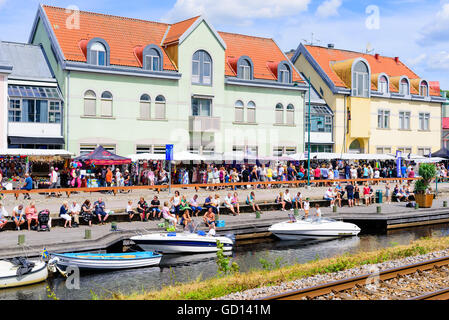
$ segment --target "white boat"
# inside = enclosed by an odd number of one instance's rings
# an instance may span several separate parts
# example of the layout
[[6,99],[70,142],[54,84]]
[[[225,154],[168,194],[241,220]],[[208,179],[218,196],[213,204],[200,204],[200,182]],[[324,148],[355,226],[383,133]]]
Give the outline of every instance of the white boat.
[[282,240],[293,240],[316,239],[323,240],[344,237],[357,236],[361,230],[357,225],[353,224],[326,218],[322,218],[316,219],[310,218],[305,220],[300,220],[292,219],[289,221],[278,223],[271,226],[268,230],[274,234],[274,235]]
[[48,277],[48,271],[46,263],[42,261],[34,260],[26,261],[35,264],[27,273],[20,275],[18,273],[19,266],[9,261],[4,260],[0,260],[0,288],[7,288],[23,286],[30,285],[38,283],[45,281]]
[[134,252],[130,253],[115,253],[111,254],[95,253],[75,253],[51,254],[51,259],[49,263],[54,263],[59,267],[64,270],[68,267],[76,267],[80,269],[97,270],[114,270],[147,267],[159,265],[162,255],[151,252]]
[[131,240],[137,245],[144,250],[152,250],[164,253],[199,253],[216,252],[218,251],[217,244],[218,239],[223,245],[223,251],[231,251],[233,246],[233,242],[230,238],[222,236],[209,236],[201,234],[184,232],[185,233],[162,233],[142,235],[132,237]]

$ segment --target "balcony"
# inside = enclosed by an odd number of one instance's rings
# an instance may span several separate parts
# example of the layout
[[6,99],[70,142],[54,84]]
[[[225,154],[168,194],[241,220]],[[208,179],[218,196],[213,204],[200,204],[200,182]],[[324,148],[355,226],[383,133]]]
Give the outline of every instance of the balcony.
[[215,132],[220,131],[221,127],[220,117],[197,116],[190,116],[189,119],[189,131],[192,132]]

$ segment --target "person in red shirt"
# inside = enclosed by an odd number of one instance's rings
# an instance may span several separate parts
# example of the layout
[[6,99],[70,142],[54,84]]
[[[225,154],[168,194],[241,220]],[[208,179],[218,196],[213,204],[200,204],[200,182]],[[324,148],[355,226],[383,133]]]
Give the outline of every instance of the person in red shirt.
[[369,206],[371,202],[371,190],[368,184],[369,183],[366,183],[363,189],[363,192],[366,206]]

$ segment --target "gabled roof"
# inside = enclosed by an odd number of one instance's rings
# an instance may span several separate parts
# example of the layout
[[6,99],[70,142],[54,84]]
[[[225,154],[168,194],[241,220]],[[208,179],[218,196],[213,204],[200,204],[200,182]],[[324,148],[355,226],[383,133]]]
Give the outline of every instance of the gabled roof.
[[[239,59],[242,56],[249,56],[253,62],[254,70],[254,78],[269,80],[277,80],[277,74],[274,73],[270,67],[270,64],[278,65],[281,61],[289,61],[282,51],[277,45],[273,39],[257,37],[225,32],[218,32],[223,39],[227,43],[227,48],[225,53],[226,57],[225,74],[227,76],[236,77],[236,71],[232,62]],[[293,81],[302,82],[302,80],[294,68],[292,67]]]
[[[391,80],[396,80],[405,75],[410,81],[414,79],[420,79],[420,77],[398,59],[379,55],[374,55],[351,51],[318,46],[306,45],[304,47],[336,87],[350,88],[347,82],[340,76],[334,65],[340,65],[346,62],[350,63],[356,59],[363,59],[367,61],[371,70],[371,75],[376,75],[384,73],[390,78],[390,88],[391,92],[399,92],[398,84]],[[441,94],[435,91],[432,86],[429,86],[430,95],[434,96],[438,96]],[[418,92],[414,86],[410,82],[410,89],[412,94],[418,94]],[[377,90],[376,83],[372,83],[372,90]]]
[[9,76],[10,79],[48,81],[55,82],[55,80],[43,50],[40,46],[20,43],[6,42],[0,42],[0,59],[12,66],[12,70]]
[[100,38],[106,41],[110,48],[110,65],[141,68],[142,64],[140,55],[144,47],[150,44],[158,46],[163,54],[164,70],[177,71],[176,67],[167,54],[165,47],[182,42],[195,27],[203,21],[207,23],[226,51],[225,72],[226,76],[235,77],[236,73],[228,62],[229,57],[237,59],[243,56],[249,56],[254,64],[254,79],[277,80],[277,65],[283,61],[288,61],[292,69],[293,81],[302,82],[299,74],[282,51],[272,39],[222,32],[216,32],[203,16],[198,16],[173,24],[161,23],[82,11],[78,12],[80,19],[79,24],[80,28],[70,29],[66,27],[66,22],[72,13],[66,13],[67,9],[44,5],[42,9],[46,16],[64,57],[67,61],[86,62],[86,50],[87,42],[94,38]]

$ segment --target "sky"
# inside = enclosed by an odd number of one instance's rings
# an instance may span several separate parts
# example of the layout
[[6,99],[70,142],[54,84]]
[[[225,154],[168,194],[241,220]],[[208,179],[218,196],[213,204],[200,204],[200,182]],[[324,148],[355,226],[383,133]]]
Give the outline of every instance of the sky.
[[162,0],[134,0],[130,1],[112,0],[0,0],[0,39],[6,41],[27,42],[39,3],[63,7],[75,6],[82,10],[149,20],[173,23],[200,14],[204,14],[217,30],[273,38],[284,51],[296,49],[301,42],[322,45],[333,43],[336,48],[379,54],[392,57],[397,56],[422,78],[432,81],[440,81],[442,89],[449,89],[449,0]]

